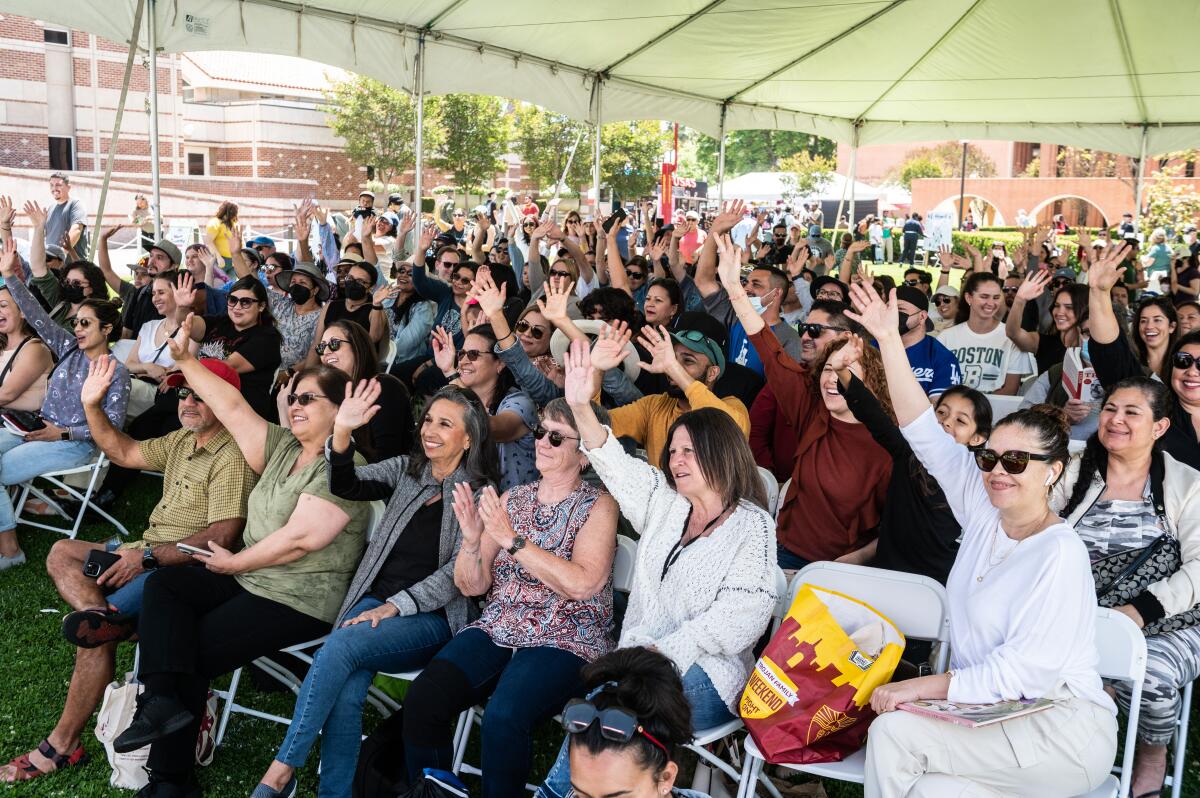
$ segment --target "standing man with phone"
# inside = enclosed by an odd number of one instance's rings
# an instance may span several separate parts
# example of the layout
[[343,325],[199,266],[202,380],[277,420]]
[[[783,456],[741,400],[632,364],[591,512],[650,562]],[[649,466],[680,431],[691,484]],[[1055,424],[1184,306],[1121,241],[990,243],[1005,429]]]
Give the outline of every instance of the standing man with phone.
[[[60,540],[52,547],[46,566],[63,600],[75,610],[64,617],[63,635],[77,647],[75,665],[62,714],[53,731],[33,750],[0,767],[0,782],[27,781],[83,761],[82,733],[114,675],[116,646],[135,632],[145,578],[157,568],[191,564],[195,560],[175,547],[179,541],[207,549],[208,540],[230,548],[240,541],[246,518],[247,499],[257,480],[231,436],[200,397],[186,385],[180,373],[167,378],[167,386],[179,393],[178,415],[183,428],[158,439],[137,442],[113,426],[102,410],[102,402],[115,373],[116,360],[105,355],[92,363],[80,397],[94,441],[115,464],[128,468],[163,471],[163,496],[153,510],[143,538],[117,547],[78,540]],[[91,551],[108,549],[119,557],[96,578],[85,576],[82,568]],[[235,387],[241,386],[238,374],[220,360],[201,360],[208,369]]]

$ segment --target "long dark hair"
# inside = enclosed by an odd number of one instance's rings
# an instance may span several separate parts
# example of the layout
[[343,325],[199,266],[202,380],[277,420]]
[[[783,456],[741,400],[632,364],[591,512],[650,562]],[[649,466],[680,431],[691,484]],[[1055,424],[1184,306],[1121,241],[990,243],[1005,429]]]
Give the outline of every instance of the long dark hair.
[[104,299],[107,295],[107,286],[103,273],[98,266],[89,261],[81,260],[72,262],[63,270],[64,284],[71,271],[78,270],[82,272],[83,280],[88,283],[92,291],[91,296],[97,299]]
[[680,314],[686,310],[680,285],[675,279],[668,277],[655,278],[649,282],[647,291],[650,288],[658,287],[662,289],[666,292],[669,302],[673,304],[676,308],[674,315],[669,319],[666,325],[669,328],[673,328]]
[[366,330],[357,322],[347,319],[331,322],[325,329],[326,332],[335,328],[341,330],[344,334],[355,360],[353,371],[351,375],[352,382],[356,385],[363,380],[369,379],[379,374],[379,365],[375,349]]
[[275,320],[269,308],[269,299],[266,287],[252,274],[239,279],[230,286],[227,296],[231,296],[237,290],[247,290],[253,293],[256,300],[262,305],[258,321],[258,326],[269,326],[275,329]]
[[990,403],[985,394],[975,389],[960,384],[951,386],[940,394],[935,404],[935,410],[940,407],[947,397],[958,396],[968,401],[972,407],[972,415],[976,424],[976,432],[986,439],[991,433],[993,422],[993,415]]
[[1169,384],[1172,356],[1175,351],[1178,336],[1177,315],[1175,308],[1167,296],[1152,296],[1144,299],[1138,303],[1131,328],[1130,335],[1137,352],[1140,362],[1148,368],[1150,363],[1148,349],[1140,334],[1140,320],[1144,311],[1151,307],[1156,307],[1161,310],[1168,321],[1175,329],[1169,333],[1167,350],[1168,355],[1165,359],[1159,376]]
[[[487,484],[498,484],[500,479],[500,468],[498,451],[490,429],[490,415],[475,392],[469,389],[456,386],[446,386],[435,393],[426,405],[427,410],[440,400],[450,401],[463,409],[463,419],[470,445],[464,453],[460,466],[466,471],[470,484],[477,488]],[[418,479],[429,461],[421,442],[419,424],[413,450],[409,460],[406,472],[410,478]]]
[[1049,459],[1048,463],[1058,462],[1064,466],[1055,482],[1062,478],[1069,460],[1070,423],[1064,411],[1060,408],[1053,405],[1042,403],[1018,410],[1002,419],[995,425],[993,431],[1012,424],[1037,435],[1038,443],[1044,450]]
[[1170,389],[1172,395],[1174,395],[1173,378],[1175,367],[1174,358],[1176,354],[1186,346],[1200,346],[1200,328],[1189,332],[1181,336],[1174,341],[1164,365],[1164,373],[1161,377],[1166,386]]
[[[497,411],[501,402],[515,386],[515,380],[510,370],[506,367],[498,373],[496,386],[492,393],[491,399],[488,408],[489,415],[494,415]],[[487,351],[493,353],[492,357],[499,357],[494,354],[494,348],[498,340],[493,327],[489,324],[481,324],[464,333],[464,341],[467,336],[472,335],[483,337],[489,341]]]
[[955,324],[960,324],[969,320],[970,308],[965,299],[967,294],[975,294],[982,283],[989,282],[995,283],[1002,289],[1003,285],[997,276],[987,272],[975,272],[968,277],[961,290],[962,299],[959,303],[955,319]]
[[[1089,290],[1086,285],[1078,284],[1073,284],[1059,288],[1054,293],[1050,309],[1062,293],[1068,294],[1072,304],[1072,311],[1075,317],[1075,321],[1072,328],[1082,341],[1082,325],[1089,319]],[[1060,335],[1051,318],[1042,334],[1049,335]]]
[[[1098,432],[1094,432],[1088,439],[1080,461],[1079,473],[1066,506],[1060,515],[1068,518],[1078,507],[1086,495],[1094,478],[1098,473],[1102,479],[1107,479],[1108,452],[1099,440]],[[1142,392],[1150,407],[1154,421],[1158,421],[1167,416],[1171,408],[1171,395],[1167,386],[1148,377],[1134,376],[1123,379],[1106,389],[1103,401],[1107,403],[1116,391],[1124,389],[1136,389]],[[1162,455],[1161,439],[1155,439],[1151,453],[1153,469],[1160,466]]]
[[682,414],[671,426],[667,435],[667,444],[662,449],[659,466],[671,488],[675,489],[675,481],[670,468],[670,444],[677,429],[683,427],[688,431],[699,467],[706,483],[721,496],[725,506],[735,507],[743,498],[766,510],[766,492],[744,434],[728,414],[715,408],[701,408]]

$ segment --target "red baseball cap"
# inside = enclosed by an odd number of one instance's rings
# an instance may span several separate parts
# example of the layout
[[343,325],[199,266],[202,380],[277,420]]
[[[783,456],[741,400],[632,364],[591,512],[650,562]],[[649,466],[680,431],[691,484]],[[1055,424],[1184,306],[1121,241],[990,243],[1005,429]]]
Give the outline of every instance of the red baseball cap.
[[[211,372],[240,391],[241,387],[240,375],[224,361],[208,358],[199,359],[199,363]],[[186,382],[186,377],[180,372],[175,372],[167,377],[166,383],[168,387],[177,387]]]

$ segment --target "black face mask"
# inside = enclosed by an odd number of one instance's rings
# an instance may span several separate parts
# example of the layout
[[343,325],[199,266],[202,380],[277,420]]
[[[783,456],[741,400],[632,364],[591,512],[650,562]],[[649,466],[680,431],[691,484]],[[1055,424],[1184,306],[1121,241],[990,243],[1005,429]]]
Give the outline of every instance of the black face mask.
[[293,284],[288,287],[288,294],[296,305],[304,305],[312,296],[312,292],[307,286],[301,285]]
[[62,293],[64,300],[72,304],[80,303],[85,297],[84,290],[82,287],[66,283],[62,289]]
[[343,286],[346,299],[353,301],[360,301],[367,296],[367,289],[356,281],[351,280],[347,280]]
[[910,332],[909,323],[910,315],[903,312],[898,312],[899,321],[898,328],[901,336]]

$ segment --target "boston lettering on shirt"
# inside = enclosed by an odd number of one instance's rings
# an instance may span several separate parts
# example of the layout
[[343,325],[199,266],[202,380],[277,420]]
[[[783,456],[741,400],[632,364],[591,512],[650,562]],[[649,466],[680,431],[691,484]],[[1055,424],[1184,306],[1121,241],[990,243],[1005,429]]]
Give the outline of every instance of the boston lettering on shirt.
[[937,340],[954,354],[959,363],[962,374],[962,383],[986,394],[1002,388],[1008,374],[1026,375],[1034,372],[1030,356],[1020,351],[1007,336],[1003,325],[997,325],[990,333],[980,334],[973,332],[965,321],[942,332]]
[[927,334],[922,340],[906,348],[906,353],[914,375],[928,397],[936,397],[952,386],[962,383],[962,376],[958,359],[946,346]]

